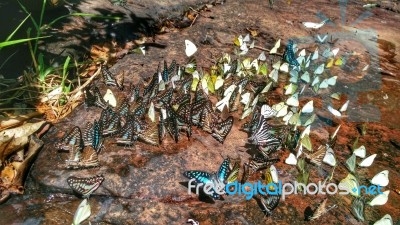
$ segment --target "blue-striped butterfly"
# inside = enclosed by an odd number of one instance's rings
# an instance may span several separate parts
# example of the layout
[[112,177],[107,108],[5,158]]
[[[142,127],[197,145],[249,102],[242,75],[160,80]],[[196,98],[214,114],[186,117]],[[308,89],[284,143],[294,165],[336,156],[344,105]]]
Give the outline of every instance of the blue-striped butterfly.
[[71,189],[76,192],[84,198],[89,198],[90,194],[92,194],[101,184],[104,180],[104,176],[102,175],[97,175],[92,177],[86,178],[80,178],[73,176],[68,177],[67,182]]
[[65,135],[64,136],[59,143],[56,144],[56,148],[61,149],[59,150],[69,151],[75,146],[80,149],[82,149],[84,145],[81,131],[79,127],[76,126],[72,128],[70,132]]
[[101,94],[99,89],[95,85],[93,92],[93,94],[95,98],[95,102],[94,104],[101,108],[105,109],[107,108],[109,104],[104,100],[102,95]]
[[195,179],[196,184],[213,184],[212,193],[209,195],[215,199],[220,199],[220,196],[214,188],[218,188],[218,190],[224,191],[224,188],[227,181],[226,181],[230,172],[229,169],[230,161],[229,157],[223,161],[218,170],[217,173],[208,173],[208,172],[193,170],[195,171],[188,171],[184,172],[184,176],[190,179]]
[[116,139],[117,144],[124,145],[132,145],[137,138],[138,137],[134,135],[134,120],[132,119],[128,119],[124,126],[123,126],[119,132],[119,136]]
[[289,40],[284,53],[283,56],[284,60],[288,63],[290,64],[288,65],[299,67],[300,65],[297,60],[295,56],[294,49],[294,44],[292,40]]

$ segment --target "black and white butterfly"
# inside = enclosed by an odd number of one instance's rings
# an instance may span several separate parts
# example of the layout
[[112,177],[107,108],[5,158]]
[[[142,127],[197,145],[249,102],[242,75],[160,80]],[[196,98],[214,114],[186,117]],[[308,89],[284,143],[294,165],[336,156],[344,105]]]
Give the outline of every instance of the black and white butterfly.
[[234,116],[229,116],[227,119],[220,123],[215,123],[215,124],[212,129],[212,136],[221,143],[223,143],[230,131],[233,125],[234,120],[233,117]]
[[85,178],[79,178],[74,176],[70,176],[67,180],[68,185],[72,188],[71,189],[77,193],[83,197],[81,198],[89,198],[90,194],[92,194],[101,184],[104,180],[104,176],[102,175],[98,175],[93,177]]

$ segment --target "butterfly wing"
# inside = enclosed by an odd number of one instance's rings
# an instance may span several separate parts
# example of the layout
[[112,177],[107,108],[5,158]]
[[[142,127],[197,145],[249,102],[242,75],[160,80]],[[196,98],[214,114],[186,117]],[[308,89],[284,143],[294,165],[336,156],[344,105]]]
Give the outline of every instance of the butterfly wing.
[[233,125],[233,120],[234,122],[233,116],[229,116],[226,120],[220,123],[216,123],[212,130],[212,136],[216,139],[221,143],[223,143],[226,137],[229,133]]
[[206,183],[212,183],[211,178],[211,174],[203,171],[187,171],[183,173],[184,176],[190,179],[196,179],[194,180],[198,183],[208,184]]
[[228,176],[230,171],[229,167],[230,163],[230,159],[228,158],[224,159],[224,160],[220,166],[218,171],[217,174],[218,179],[222,182],[226,182],[224,181],[226,180]]
[[267,196],[261,196],[260,200],[262,205],[264,208],[264,210],[263,210],[268,216],[272,215],[272,211],[278,206],[280,199],[280,195],[269,195]]

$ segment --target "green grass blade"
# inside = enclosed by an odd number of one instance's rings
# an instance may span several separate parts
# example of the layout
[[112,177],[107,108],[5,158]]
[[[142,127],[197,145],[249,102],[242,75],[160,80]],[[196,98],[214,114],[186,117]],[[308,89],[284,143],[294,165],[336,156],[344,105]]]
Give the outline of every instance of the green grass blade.
[[19,39],[10,41],[0,42],[0,49],[7,46],[18,44],[26,42],[33,40],[41,39],[51,37],[49,36],[45,36],[43,37],[27,38],[23,39]]
[[30,16],[32,14],[29,14],[16,28],[7,38],[5,41],[9,41],[15,34],[19,29],[25,22]]

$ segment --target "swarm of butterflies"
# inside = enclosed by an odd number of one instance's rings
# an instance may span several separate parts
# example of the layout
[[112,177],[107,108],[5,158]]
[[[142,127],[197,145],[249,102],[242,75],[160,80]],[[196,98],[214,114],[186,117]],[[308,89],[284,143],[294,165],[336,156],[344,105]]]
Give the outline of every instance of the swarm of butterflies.
[[[289,40],[283,55],[283,61],[271,62],[272,70],[268,73],[267,57],[264,51],[256,59],[246,58],[241,61],[237,59],[232,62],[229,55],[225,54],[211,70],[210,74],[206,74],[197,78],[206,91],[220,95],[221,100],[215,105],[218,110],[223,111],[225,106],[231,111],[236,111],[239,102],[244,104],[241,120],[252,114],[251,119],[242,126],[242,130],[249,133],[248,143],[254,146],[258,150],[259,156],[253,156],[248,163],[244,163],[241,183],[245,183],[250,174],[266,168],[265,183],[278,182],[277,170],[273,164],[279,161],[279,157],[273,157],[274,153],[283,148],[288,149],[292,152],[298,151],[296,156],[291,152],[285,163],[298,166],[300,173],[298,181],[307,184],[309,175],[304,163],[307,162],[320,168],[323,163],[333,167],[331,174],[325,181],[332,179],[337,163],[334,148],[340,125],[326,143],[313,152],[312,142],[310,138],[311,126],[316,117],[312,100],[300,107],[299,97],[307,87],[318,94],[320,90],[329,88],[336,84],[337,76],[331,76],[329,69],[333,66],[338,66],[345,70],[346,61],[348,56],[337,57],[339,50],[327,48],[320,54],[317,47],[314,52],[307,55],[304,49],[300,51],[296,57],[296,48],[294,42]],[[215,185],[227,184],[238,179],[240,164],[240,160],[230,164],[229,158],[223,161],[217,173],[210,173],[203,171],[186,171],[183,175],[190,179],[195,179],[197,183],[211,183]],[[289,95],[285,101],[270,106],[265,104],[261,108],[257,105],[263,97],[279,80],[279,72],[288,74],[289,83],[285,87],[285,95]],[[359,190],[359,184],[356,178],[351,174],[355,172],[356,156],[365,158],[365,147],[354,149],[354,153],[346,162],[347,167],[351,173],[338,184],[349,190]],[[233,43],[238,47],[235,52],[239,57],[247,54],[255,45],[249,36],[238,36]],[[268,216],[278,206],[280,195],[258,196],[264,211]],[[358,220],[364,221],[364,208],[365,198],[359,196],[353,201],[352,212]],[[324,199],[308,219],[314,220],[338,206],[327,207],[327,199]],[[326,108],[335,118],[342,118],[349,105],[350,101],[348,99],[338,110],[330,105]],[[384,170],[369,181],[372,184],[386,186],[388,182],[388,171]],[[217,89],[225,84],[232,72],[240,78],[236,85],[224,89],[224,95]],[[388,198],[389,190],[377,196],[368,203],[370,206],[385,204]],[[371,165],[376,155],[374,154],[359,163],[359,167],[367,167]],[[392,224],[389,214],[375,224]],[[280,39],[269,52],[270,55],[276,54],[280,44]],[[272,125],[267,121],[282,118],[283,125]],[[257,82],[254,78],[260,75],[266,77],[269,82]],[[329,96],[337,100],[341,100],[341,93],[334,93]],[[214,191],[210,196],[215,199],[220,199],[219,195]],[[363,73],[368,70],[368,64],[362,69]],[[299,131],[298,127],[304,127],[303,133]],[[224,71],[218,74],[214,70]],[[304,157],[300,157],[303,153]]]
[[[279,156],[275,156],[280,149],[288,149],[292,152],[297,151],[297,156],[291,153],[285,162],[299,167],[302,177],[301,181],[306,184],[309,174],[304,165],[304,159],[311,164],[319,166],[325,163],[335,168],[337,164],[333,149],[338,128],[326,145],[320,147],[313,153],[310,137],[311,126],[316,117],[312,99],[300,108],[299,97],[307,87],[316,93],[321,89],[325,89],[335,85],[337,77],[330,75],[329,68],[335,65],[341,66],[345,61],[343,57],[334,59],[340,49],[325,49],[321,57],[328,61],[319,60],[318,48],[307,56],[306,50],[301,50],[296,59],[296,45],[290,39],[283,54],[283,61],[271,62],[272,71],[268,72],[267,56],[263,51],[257,59],[243,58],[254,45],[254,41],[248,36],[236,38],[234,44],[239,47],[235,51],[237,58],[232,60],[230,54],[225,54],[207,71],[197,67],[195,58],[191,56],[197,51],[197,47],[189,40],[185,40],[186,54],[189,58],[188,62],[180,67],[174,60],[169,66],[165,60],[163,68],[159,65],[153,76],[136,84],[130,84],[128,89],[124,84],[124,73],[117,75],[112,74],[106,66],[102,66],[103,81],[107,87],[115,87],[124,92],[125,96],[120,105],[110,88],[103,97],[97,85],[85,90],[85,102],[87,107],[102,107],[100,118],[92,123],[88,122],[83,131],[78,127],[74,127],[57,145],[58,150],[70,152],[66,164],[67,169],[80,169],[99,166],[98,155],[103,147],[103,142],[106,137],[112,137],[117,145],[132,146],[137,140],[158,147],[168,135],[176,142],[182,139],[182,132],[189,139],[192,134],[192,128],[196,126],[209,133],[220,143],[224,142],[232,127],[234,120],[230,113],[241,110],[243,119],[250,116],[250,120],[242,126],[242,130],[249,133],[248,143],[259,153],[243,164],[242,184],[246,181],[252,173],[265,169],[265,183],[278,183],[278,172],[273,164],[279,161]],[[238,180],[241,164],[240,159],[233,160],[226,158],[216,173],[201,171],[187,171],[183,174],[190,179],[194,178],[197,183],[213,183],[216,187]],[[88,178],[69,177],[67,182],[75,192],[87,198],[103,182],[104,177],[99,175]],[[270,106],[265,103],[269,91],[278,84],[280,72],[289,74],[289,84],[285,86],[285,101]],[[261,203],[267,216],[277,207],[280,199],[280,195],[256,196]],[[326,207],[325,199],[316,210],[310,219],[316,219],[336,206]],[[338,111],[329,105],[328,110],[336,117],[342,117],[348,106],[349,100]],[[279,39],[269,54],[274,55],[280,46]],[[214,190],[210,197],[221,200],[220,195]],[[335,93],[330,96],[335,99],[340,99],[340,93]],[[282,118],[280,125],[269,123]],[[372,160],[366,159],[365,165]],[[300,127],[304,128],[300,135]],[[305,157],[301,158],[303,152]]]

